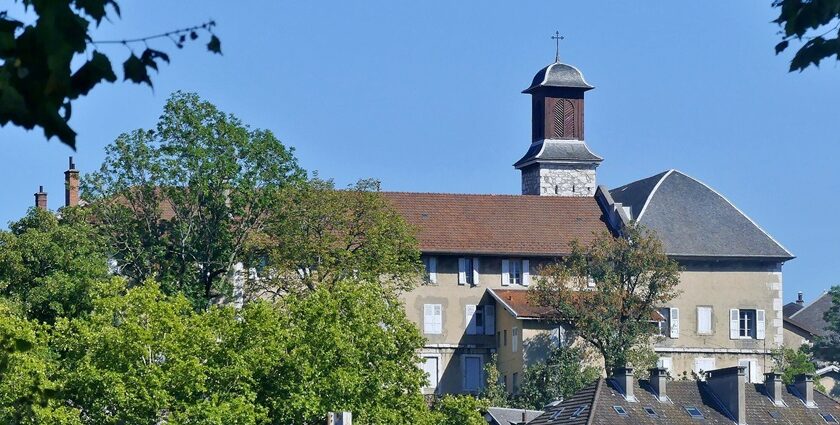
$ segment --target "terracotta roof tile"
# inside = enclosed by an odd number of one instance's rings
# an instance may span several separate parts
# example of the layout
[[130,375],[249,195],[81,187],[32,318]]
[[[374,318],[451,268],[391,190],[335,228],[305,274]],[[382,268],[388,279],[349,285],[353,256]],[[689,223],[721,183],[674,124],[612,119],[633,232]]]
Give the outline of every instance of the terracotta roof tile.
[[407,222],[417,228],[420,247],[423,252],[446,253],[553,256],[568,254],[570,241],[590,242],[599,233],[607,229],[599,206],[593,197],[566,197],[544,196],[448,194],[430,193],[383,192],[383,195],[404,218]]

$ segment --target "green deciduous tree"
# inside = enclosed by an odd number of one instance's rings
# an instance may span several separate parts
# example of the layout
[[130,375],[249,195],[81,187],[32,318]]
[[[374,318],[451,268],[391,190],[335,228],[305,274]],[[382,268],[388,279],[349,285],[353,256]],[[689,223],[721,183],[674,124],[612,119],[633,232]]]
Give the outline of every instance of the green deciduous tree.
[[840,286],[833,286],[829,292],[832,298],[832,306],[825,312],[823,317],[827,324],[825,329],[827,332],[825,336],[817,337],[811,350],[815,357],[823,361],[836,362],[840,362]]
[[470,395],[446,395],[436,402],[433,408],[431,422],[436,425],[484,425],[487,423],[481,412],[487,408],[486,402]]
[[157,71],[160,63],[169,61],[169,55],[150,47],[150,40],[169,38],[180,48],[188,39],[209,38],[207,49],[221,54],[220,41],[212,32],[216,22],[211,21],[197,26],[136,39],[96,41],[91,32],[104,21],[110,22],[121,13],[116,0],[56,0],[50,1],[18,0],[25,10],[33,13],[38,18],[29,23],[11,17],[9,10],[0,12],[0,126],[9,123],[29,129],[40,126],[48,139],[55,136],[64,143],[75,149],[76,134],[69,125],[73,101],[88,94],[92,89],[103,82],[114,82],[117,78],[108,55],[97,49],[104,44],[133,45],[142,50],[138,55],[132,50],[122,67],[125,80],[152,85],[149,70]]
[[772,5],[779,10],[779,15],[774,22],[781,26],[782,41],[777,44],[775,48],[777,54],[787,49],[792,40],[804,41],[797,51],[790,63],[790,71],[803,70],[811,65],[818,66],[822,60],[833,56],[840,61],[840,0],[774,0]]
[[62,358],[63,399],[82,410],[85,424],[205,423],[212,424],[258,424],[267,422],[266,409],[256,403],[257,387],[253,377],[255,369],[266,362],[263,356],[278,355],[278,344],[273,333],[279,326],[279,315],[262,311],[269,307],[257,303],[238,320],[232,308],[213,308],[203,312],[195,312],[188,300],[181,295],[165,296],[154,283],[150,282],[131,289],[124,294],[97,299],[92,314],[78,319],[60,319],[55,326],[53,348]]
[[378,282],[338,281],[330,288],[317,288],[309,293],[289,296],[283,299],[284,314],[289,320],[285,326],[289,333],[288,356],[264,377],[264,399],[274,423],[321,424],[327,411],[353,411],[354,422],[376,424],[415,424],[427,420],[428,412],[421,391],[425,376],[418,366],[420,359],[417,352],[423,345],[423,339],[415,325],[406,318],[403,304],[394,296],[383,292]]
[[[635,350],[650,343],[656,331],[651,321],[657,310],[677,295],[676,287],[679,281],[679,266],[664,253],[661,243],[651,231],[634,225],[625,228],[621,236],[616,237],[606,232],[600,235],[587,246],[573,243],[570,255],[559,263],[545,267],[533,290],[533,294],[538,304],[549,308],[554,320],[573,327],[576,335],[590,344],[603,356],[608,373],[615,367],[628,365]],[[589,287],[590,278],[595,284],[594,290]]]
[[303,181],[304,175],[290,149],[284,146],[270,131],[253,129],[194,94],[177,92],[170,97],[155,130],[138,130],[119,136],[115,142],[106,148],[106,159],[100,170],[83,179],[84,196],[91,204],[95,219],[122,274],[135,283],[151,278],[159,282],[166,293],[182,292],[197,306],[205,306],[213,297],[230,293],[229,278],[233,266],[243,255],[248,239],[262,231],[270,214],[278,208],[282,198],[278,195],[283,189]]
[[15,306],[4,300],[0,300],[0,423],[9,424],[36,424],[81,425],[80,411],[63,403],[55,396],[59,389],[59,384],[55,381],[58,365],[48,346],[49,341],[48,326],[25,319]]
[[109,275],[107,261],[102,242],[81,211],[77,209],[64,209],[60,217],[48,211],[32,208],[22,220],[11,223],[9,231],[0,232],[0,293],[21,303],[27,317],[51,324],[58,316],[75,317],[92,309],[92,299],[101,291],[113,290],[114,278]]
[[485,402],[487,406],[494,407],[508,407],[510,404],[510,397],[501,379],[501,375],[497,367],[498,355],[494,353],[490,357],[489,361],[484,365],[484,374],[485,380],[484,385],[480,394],[480,398]]
[[521,383],[513,405],[518,408],[541,410],[550,402],[570,397],[585,386],[591,383],[600,376],[600,369],[588,365],[590,359],[583,348],[575,347],[555,347],[548,355],[545,360],[531,363],[524,370]]
[[408,290],[416,280],[421,270],[420,255],[413,231],[379,193],[379,182],[371,180],[363,180],[344,190],[336,190],[332,182],[321,180],[316,177],[308,182],[277,193],[277,208],[271,212],[263,236],[252,241],[250,253],[251,261],[256,266],[263,262],[259,280],[251,281],[253,292],[261,296],[313,290],[322,286],[330,287],[341,280],[380,281],[384,290]]
[[[793,384],[796,376],[802,374],[809,374],[813,375],[816,371],[816,367],[812,357],[807,347],[803,346],[796,349],[784,347],[774,350],[772,354],[773,366],[773,371],[782,375],[782,381],[788,385]],[[824,392],[826,390],[817,379],[814,383],[817,389]]]

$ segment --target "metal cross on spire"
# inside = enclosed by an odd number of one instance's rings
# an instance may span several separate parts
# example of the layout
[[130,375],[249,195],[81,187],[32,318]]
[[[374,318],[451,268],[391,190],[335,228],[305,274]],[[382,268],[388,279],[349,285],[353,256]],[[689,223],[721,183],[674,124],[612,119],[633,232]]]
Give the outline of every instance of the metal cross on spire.
[[559,62],[559,41],[565,39],[563,38],[565,37],[560,35],[559,31],[555,31],[555,34],[550,38],[554,40],[555,40],[556,48],[555,62]]

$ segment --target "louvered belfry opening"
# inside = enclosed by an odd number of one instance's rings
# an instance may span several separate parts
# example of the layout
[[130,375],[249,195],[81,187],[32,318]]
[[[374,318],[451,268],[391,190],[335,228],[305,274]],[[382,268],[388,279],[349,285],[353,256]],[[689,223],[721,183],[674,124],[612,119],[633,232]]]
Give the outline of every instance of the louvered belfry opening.
[[554,119],[554,127],[553,138],[557,139],[576,138],[575,123],[576,119],[575,110],[575,106],[569,99],[558,99],[555,104],[553,113]]

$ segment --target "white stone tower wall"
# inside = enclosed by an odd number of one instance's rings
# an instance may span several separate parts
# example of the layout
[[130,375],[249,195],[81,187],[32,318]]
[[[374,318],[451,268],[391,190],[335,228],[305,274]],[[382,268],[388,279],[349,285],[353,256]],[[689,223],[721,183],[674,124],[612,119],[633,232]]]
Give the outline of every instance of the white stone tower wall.
[[596,164],[559,164],[544,163],[522,170],[522,195],[561,196],[594,196],[596,188]]

